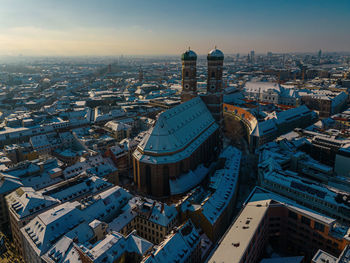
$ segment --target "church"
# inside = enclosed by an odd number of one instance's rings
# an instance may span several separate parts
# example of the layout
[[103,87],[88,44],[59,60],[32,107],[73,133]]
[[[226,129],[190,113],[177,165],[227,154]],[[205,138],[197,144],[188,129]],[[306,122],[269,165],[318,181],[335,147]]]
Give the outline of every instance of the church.
[[222,147],[223,111],[223,83],[222,79],[224,55],[221,51],[215,48],[207,54],[208,71],[207,78],[207,92],[203,95],[197,95],[197,79],[196,72],[197,56],[195,52],[189,49],[182,54],[182,83],[181,104],[161,113],[152,128],[148,130],[145,136],[138,146],[133,154],[134,181],[139,191],[157,197],[165,197],[186,192],[200,183],[204,178],[209,170],[210,163],[217,158]]

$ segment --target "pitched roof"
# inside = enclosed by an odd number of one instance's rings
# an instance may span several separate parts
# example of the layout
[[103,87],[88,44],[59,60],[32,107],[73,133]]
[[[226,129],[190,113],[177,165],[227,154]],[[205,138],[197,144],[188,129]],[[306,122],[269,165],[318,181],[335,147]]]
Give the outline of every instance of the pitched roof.
[[195,97],[195,98],[168,110],[160,114],[155,126],[149,130],[141,143],[140,143],[139,148],[145,152],[156,153],[172,153],[185,147],[197,137],[212,125],[216,123],[210,112],[200,97]]

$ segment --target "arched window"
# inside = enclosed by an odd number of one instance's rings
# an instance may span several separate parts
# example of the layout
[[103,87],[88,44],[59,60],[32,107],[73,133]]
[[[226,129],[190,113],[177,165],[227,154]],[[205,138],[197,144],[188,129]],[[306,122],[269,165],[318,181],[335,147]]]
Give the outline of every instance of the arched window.
[[146,186],[148,193],[151,193],[151,169],[150,165],[146,165],[145,171],[146,179]]
[[167,177],[168,175],[169,177],[169,168],[166,164],[164,167],[163,165],[163,176]]
[[211,72],[211,77],[214,78],[215,78],[215,72],[213,72],[215,71]]
[[164,167],[163,165],[163,179],[162,177],[163,185],[163,195],[169,195],[170,191],[169,180],[169,168],[166,164]]
[[189,77],[189,72],[187,70],[185,73],[185,77]]

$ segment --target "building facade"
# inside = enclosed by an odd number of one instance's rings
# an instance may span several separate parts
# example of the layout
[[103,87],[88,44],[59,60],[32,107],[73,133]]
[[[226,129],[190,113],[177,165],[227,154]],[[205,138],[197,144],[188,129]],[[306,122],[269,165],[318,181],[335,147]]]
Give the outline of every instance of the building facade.
[[[184,180],[188,177],[187,183],[191,184],[198,183],[193,177],[191,171],[195,170],[199,164],[209,164],[217,151],[217,147],[219,138],[219,127],[204,103],[199,97],[196,97],[160,114],[156,123],[146,134],[143,140],[138,146],[133,154],[134,180],[140,191],[156,196],[168,196],[174,193],[173,182],[183,176]],[[176,192],[178,194],[181,190]]]
[[[222,78],[224,54],[216,48],[209,52],[207,57],[208,63],[207,94],[197,97],[196,63],[197,54],[190,49],[182,54],[182,91],[181,98],[183,103],[160,114],[154,126],[147,133],[144,139],[138,146],[133,155],[134,181],[138,187],[138,190],[154,196],[167,196],[182,193],[195,186],[205,177],[205,172],[197,176],[196,171],[200,165],[208,165],[212,159],[217,157],[222,145],[223,113],[223,85]],[[182,188],[179,184],[186,186]]]
[[249,197],[238,217],[228,230],[216,249],[215,248],[208,261],[209,263],[220,262],[248,263],[259,262],[264,258],[267,244],[272,247],[274,251],[278,251],[284,254],[301,255],[305,257],[305,262],[310,262],[314,255],[320,248],[327,252],[338,256],[350,242],[348,235],[349,228],[340,225],[333,219],[319,214],[312,211],[278,195],[259,188],[255,188]]

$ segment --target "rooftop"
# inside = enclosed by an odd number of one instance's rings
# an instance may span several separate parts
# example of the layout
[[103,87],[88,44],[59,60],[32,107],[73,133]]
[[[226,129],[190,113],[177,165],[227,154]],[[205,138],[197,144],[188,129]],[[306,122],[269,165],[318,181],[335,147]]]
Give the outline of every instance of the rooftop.
[[185,158],[191,154],[200,144],[218,129],[218,126],[201,98],[197,97],[188,101],[166,111],[160,114],[155,124],[146,134],[134,153],[134,157],[144,162],[157,163],[171,163]]
[[144,258],[142,262],[147,263],[161,263],[166,262],[173,263],[188,262],[189,257],[200,241],[199,234],[190,220],[189,220],[178,228],[175,233],[170,234],[155,250],[151,252],[151,254]]
[[212,263],[218,262],[225,263],[239,263],[243,257],[253,237],[259,226],[264,219],[269,207],[270,200],[265,200],[261,201],[251,202],[245,206],[241,213],[234,223],[229,229],[226,233],[221,241],[219,241],[218,246],[214,253],[207,262]]

